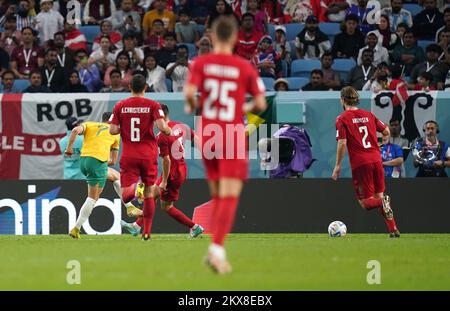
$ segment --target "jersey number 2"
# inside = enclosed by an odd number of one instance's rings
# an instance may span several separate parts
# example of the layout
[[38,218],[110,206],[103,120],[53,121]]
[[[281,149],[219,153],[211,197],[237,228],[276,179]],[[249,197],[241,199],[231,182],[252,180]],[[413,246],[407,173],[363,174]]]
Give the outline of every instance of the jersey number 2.
[[135,126],[138,126],[140,123],[140,118],[131,118],[131,127],[130,125],[131,133],[131,141],[134,142],[140,142],[140,128]]
[[[209,92],[209,97],[205,100],[203,110],[204,108],[204,116],[209,119],[218,119],[222,121],[233,121],[235,117],[235,106],[236,104],[235,99],[229,96],[229,92],[237,90],[237,83],[230,81],[226,81],[220,82],[215,79],[208,79],[204,81],[204,85],[205,91]],[[213,103],[217,100],[222,107],[213,106]]]
[[363,138],[362,139],[363,147],[366,148],[366,149],[371,147],[371,143],[366,141],[366,140],[368,136],[368,131],[367,126],[362,126],[360,127],[359,128],[359,132],[362,133],[364,132]]

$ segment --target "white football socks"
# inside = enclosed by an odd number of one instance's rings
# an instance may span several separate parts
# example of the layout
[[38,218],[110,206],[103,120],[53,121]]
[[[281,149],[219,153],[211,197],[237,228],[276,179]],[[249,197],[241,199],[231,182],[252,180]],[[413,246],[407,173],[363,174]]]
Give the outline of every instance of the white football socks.
[[76,226],[79,230],[81,227],[84,223],[89,217],[96,203],[96,200],[93,199],[88,197],[82,206],[80,212],[79,216],[76,222]]
[[129,207],[134,205],[130,202],[126,203],[123,202],[122,195],[120,180],[117,180],[113,182],[113,186],[115,190],[115,191],[126,207]]
[[214,243],[209,246],[209,251],[213,256],[217,257],[222,261],[226,260],[226,253],[224,247],[220,245]]

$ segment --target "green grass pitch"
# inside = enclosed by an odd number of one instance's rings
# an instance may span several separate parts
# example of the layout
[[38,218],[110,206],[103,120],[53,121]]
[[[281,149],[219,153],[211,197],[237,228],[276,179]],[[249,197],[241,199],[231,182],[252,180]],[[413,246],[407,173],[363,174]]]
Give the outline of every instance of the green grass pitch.
[[[227,241],[227,251],[234,270],[232,274],[218,277],[201,263],[209,242],[209,236],[190,241],[186,235],[154,234],[151,242],[144,242],[129,235],[113,236],[92,236],[82,235],[82,239],[75,240],[63,235],[39,236],[0,236],[0,290],[450,290],[450,234],[403,234],[400,239],[389,239],[386,234],[350,234],[342,238],[330,238],[324,234],[232,234]],[[66,263],[71,260],[80,261],[81,285],[69,285],[66,280],[69,270]],[[382,284],[368,285],[366,276],[371,270],[366,267],[369,260],[379,260]]]

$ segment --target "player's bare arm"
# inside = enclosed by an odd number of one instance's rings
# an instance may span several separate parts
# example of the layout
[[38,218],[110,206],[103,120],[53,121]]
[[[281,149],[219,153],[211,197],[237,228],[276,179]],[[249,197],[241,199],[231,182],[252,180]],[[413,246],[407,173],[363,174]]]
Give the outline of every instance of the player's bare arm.
[[244,105],[244,111],[246,112],[250,112],[254,113],[263,111],[267,109],[267,105],[266,100],[264,94],[259,94],[261,95],[258,95],[252,100]]
[[116,149],[111,149],[110,156],[110,158],[108,162],[108,166],[113,166],[117,163],[119,151]]
[[164,191],[167,187],[167,182],[169,177],[170,171],[171,161],[169,155],[167,155],[163,157],[162,162],[162,180],[160,184],[159,183],[159,188],[163,189]]
[[185,113],[188,114],[192,114],[197,106],[197,88],[195,85],[191,84],[186,84],[184,87],[184,95],[186,100],[185,105]]
[[70,156],[74,153],[73,150],[73,145],[78,135],[82,135],[84,132],[84,127],[80,125],[72,129],[69,139],[68,144],[64,153],[66,154],[64,155]]
[[114,124],[110,124],[109,132],[111,135],[115,135],[120,134],[120,126]]
[[172,132],[171,128],[169,127],[167,122],[163,119],[157,119],[155,122],[159,130],[164,134],[170,136]]
[[388,140],[390,136],[390,131],[388,126],[386,126],[382,133],[383,137],[383,139],[387,139]]
[[333,180],[337,180],[340,174],[342,160],[343,160],[345,153],[347,141],[346,139],[339,139],[337,143],[336,163],[332,174],[332,178]]

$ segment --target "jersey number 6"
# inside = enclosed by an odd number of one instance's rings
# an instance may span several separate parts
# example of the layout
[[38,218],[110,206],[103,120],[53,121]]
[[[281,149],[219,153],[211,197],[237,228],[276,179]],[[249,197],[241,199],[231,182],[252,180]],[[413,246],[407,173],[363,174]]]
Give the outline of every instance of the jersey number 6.
[[135,126],[139,126],[140,122],[140,118],[131,118],[131,127],[130,125],[131,131],[131,141],[134,142],[140,142],[140,128]]

